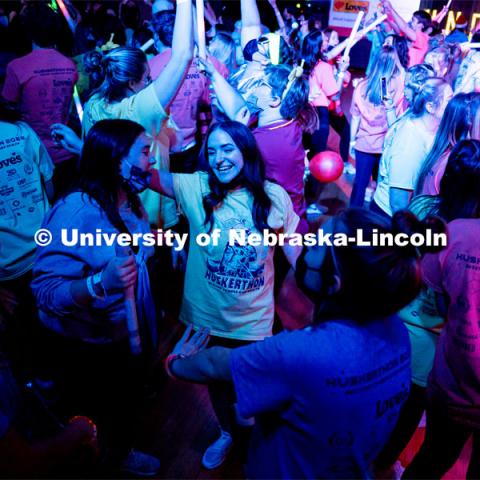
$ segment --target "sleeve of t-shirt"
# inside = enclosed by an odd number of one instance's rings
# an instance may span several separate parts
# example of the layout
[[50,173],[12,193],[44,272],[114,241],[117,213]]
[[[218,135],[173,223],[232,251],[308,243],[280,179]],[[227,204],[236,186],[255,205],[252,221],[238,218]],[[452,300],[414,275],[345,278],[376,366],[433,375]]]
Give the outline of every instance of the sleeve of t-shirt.
[[267,192],[272,201],[272,205],[268,220],[269,226],[276,230],[283,230],[283,233],[291,234],[295,232],[300,220],[298,216],[294,211],[292,202],[287,192],[281,186],[271,183],[267,183]]
[[350,111],[352,116],[357,116],[357,117],[361,116],[361,113],[358,105],[360,97],[360,85],[356,85],[358,86],[354,89],[354,92],[352,98],[351,108]]
[[315,68],[315,72],[314,74],[317,82],[327,97],[331,97],[339,92],[339,88],[336,81],[334,76],[333,67],[327,63],[323,62],[318,64]]
[[426,52],[428,51],[429,43],[429,35],[423,32],[418,32],[417,31],[415,40],[412,44],[411,48]]
[[259,414],[279,409],[292,398],[292,389],[289,382],[289,375],[284,360],[284,353],[289,349],[288,342],[290,333],[283,333],[244,347],[238,348],[232,351],[230,363],[233,381],[237,397],[239,413],[246,418]]
[[167,114],[159,101],[155,91],[155,86],[151,84],[136,94],[122,100],[120,106],[121,114],[121,118],[127,118],[137,122],[143,126],[149,134],[157,135],[161,130],[163,121],[167,118]]
[[[85,279],[91,267],[92,246],[79,246],[74,248],[64,244],[62,230],[69,232],[75,227],[80,232],[93,232],[93,224],[107,233],[112,233],[116,230],[106,221],[105,216],[98,207],[91,204],[88,200],[83,201],[81,194],[73,194],[57,204],[47,215],[43,224],[52,234],[52,240],[48,247],[38,249],[33,271],[32,290],[36,298],[38,308],[52,316],[66,318],[80,308],[86,308],[75,303],[72,293],[72,285],[75,281]],[[120,294],[115,293],[107,296],[104,300],[94,300],[90,307],[94,308],[101,308],[108,312],[121,298]],[[95,246],[95,255],[101,255],[105,260],[105,266],[114,255],[110,246]],[[64,326],[68,330],[68,321]]]
[[4,86],[2,92],[3,98],[9,102],[19,102],[21,97],[21,88],[19,80],[15,70],[11,62],[7,66],[5,79]]
[[190,223],[195,223],[197,226],[203,224],[205,220],[205,211],[203,207],[203,196],[207,194],[208,188],[208,184],[206,174],[198,172],[193,174],[172,174],[174,194],[180,211],[186,216]]
[[421,161],[425,152],[422,144],[415,140],[415,132],[405,124],[402,128],[398,129],[394,141],[390,147],[389,151],[390,161],[389,184],[390,187],[408,190],[413,190],[421,165]]
[[44,182],[48,181],[53,177],[54,165],[48,152],[45,146],[33,130],[27,127],[26,136],[26,148],[29,158],[33,159],[37,164]]

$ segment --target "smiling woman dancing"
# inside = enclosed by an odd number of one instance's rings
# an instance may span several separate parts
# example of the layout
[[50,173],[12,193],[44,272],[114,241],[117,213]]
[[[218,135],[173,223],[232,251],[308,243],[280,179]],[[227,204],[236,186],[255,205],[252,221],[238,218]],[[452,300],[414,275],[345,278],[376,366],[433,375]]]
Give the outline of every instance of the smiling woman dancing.
[[[229,121],[215,124],[207,135],[206,152],[208,163],[208,173],[176,174],[155,170],[150,186],[161,193],[175,198],[189,222],[190,238],[195,239],[200,234],[209,234],[216,229],[220,230],[219,241],[203,247],[192,241],[189,252],[182,309],[180,317],[182,322],[199,327],[208,327],[213,335],[210,344],[230,347],[239,346],[271,336],[274,313],[273,289],[274,283],[273,258],[274,248],[262,245],[256,246],[229,243],[230,229],[243,230],[246,234],[262,232],[266,228],[273,232],[294,233],[300,218],[294,213],[290,198],[283,188],[265,180],[264,167],[254,137],[247,127],[240,123]],[[227,385],[212,385],[209,389],[210,397],[221,427],[221,436],[205,453],[202,462],[206,468],[214,468],[222,463],[232,443],[231,434],[230,410],[234,402],[233,389]],[[299,252],[294,247],[284,246],[284,251],[289,262],[294,265]]]

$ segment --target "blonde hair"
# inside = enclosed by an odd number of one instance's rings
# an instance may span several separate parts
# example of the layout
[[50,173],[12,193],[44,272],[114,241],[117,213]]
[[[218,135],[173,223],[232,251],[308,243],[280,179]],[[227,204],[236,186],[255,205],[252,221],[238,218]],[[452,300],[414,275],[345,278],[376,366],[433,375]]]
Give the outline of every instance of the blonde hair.
[[215,36],[212,40],[209,46],[209,50],[210,54],[225,65],[228,69],[230,74],[236,71],[238,67],[236,59],[236,46],[234,41],[230,35],[226,33],[222,32],[217,32]]

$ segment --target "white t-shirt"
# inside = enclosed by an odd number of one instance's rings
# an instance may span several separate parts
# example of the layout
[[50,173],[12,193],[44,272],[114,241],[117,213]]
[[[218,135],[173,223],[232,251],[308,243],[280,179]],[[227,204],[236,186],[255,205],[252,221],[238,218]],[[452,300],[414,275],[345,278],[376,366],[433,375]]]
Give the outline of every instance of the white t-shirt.
[[[273,259],[274,247],[244,245],[229,241],[229,230],[244,230],[250,233],[258,232],[255,228],[251,213],[253,202],[251,194],[245,189],[239,189],[230,193],[219,207],[215,209],[213,230],[218,229],[222,232],[217,246],[199,246],[196,240],[198,234],[208,232],[208,226],[204,226],[205,218],[205,211],[203,207],[203,197],[209,193],[208,174],[201,172],[191,174],[173,174],[173,182],[176,198],[180,208],[188,218],[190,229],[190,247],[187,266],[184,293],[180,320],[185,323],[191,323],[197,327],[209,327],[213,336],[244,340],[260,340],[271,335],[274,312],[273,286],[274,282]],[[283,188],[270,182],[265,182],[265,189],[273,203],[267,220],[271,230],[294,234],[300,218],[294,213],[290,198]]]
[[475,92],[475,86],[476,82],[480,82],[480,51],[472,50],[466,56],[461,63],[455,83],[455,94]]
[[20,122],[14,124],[0,121],[0,280],[8,280],[16,278],[27,272],[32,268],[36,247],[34,240],[34,233],[41,227],[45,214],[49,208],[48,198],[43,187],[44,183],[52,178],[54,165],[44,145],[36,134],[27,124]]
[[390,204],[390,187],[413,191],[423,162],[431,148],[434,139],[434,135],[426,131],[424,127],[415,119],[408,117],[403,117],[389,130],[385,139],[384,150],[380,162],[377,188],[374,197],[375,203],[385,212],[389,215],[393,215]]

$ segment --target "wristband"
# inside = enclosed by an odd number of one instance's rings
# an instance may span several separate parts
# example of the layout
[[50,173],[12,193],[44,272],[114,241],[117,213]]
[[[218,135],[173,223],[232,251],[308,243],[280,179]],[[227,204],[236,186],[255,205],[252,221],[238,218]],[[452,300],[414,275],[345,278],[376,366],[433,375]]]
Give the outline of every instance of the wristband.
[[185,355],[181,354],[169,354],[165,360],[164,364],[166,372],[170,378],[174,379],[178,379],[178,378],[173,372],[171,368],[172,366],[173,361],[174,361],[179,358],[181,359],[185,358]]
[[[87,288],[89,293],[91,297],[100,300],[105,300],[105,295],[101,296],[97,294],[95,290],[94,283],[97,284],[99,283],[95,283],[95,277],[99,274],[95,274],[97,275],[87,277],[86,282]],[[103,285],[102,287],[104,294],[105,292]],[[101,277],[100,278],[100,285],[101,283]],[[101,271],[100,274],[101,275]]]
[[104,285],[103,282],[102,275],[103,277],[103,271],[101,271],[96,273],[93,277],[92,281],[94,289],[97,285],[101,288],[102,292],[101,298],[104,300],[107,296],[106,290]]
[[93,283],[93,277],[89,276],[88,278],[87,276],[86,282],[87,288],[90,295],[93,298],[99,299],[99,298],[95,292],[94,290]]
[[95,423],[89,418],[85,416],[77,415],[69,419],[68,423],[70,424],[79,419],[86,421],[91,428],[92,430],[92,436],[97,439],[97,427]]

